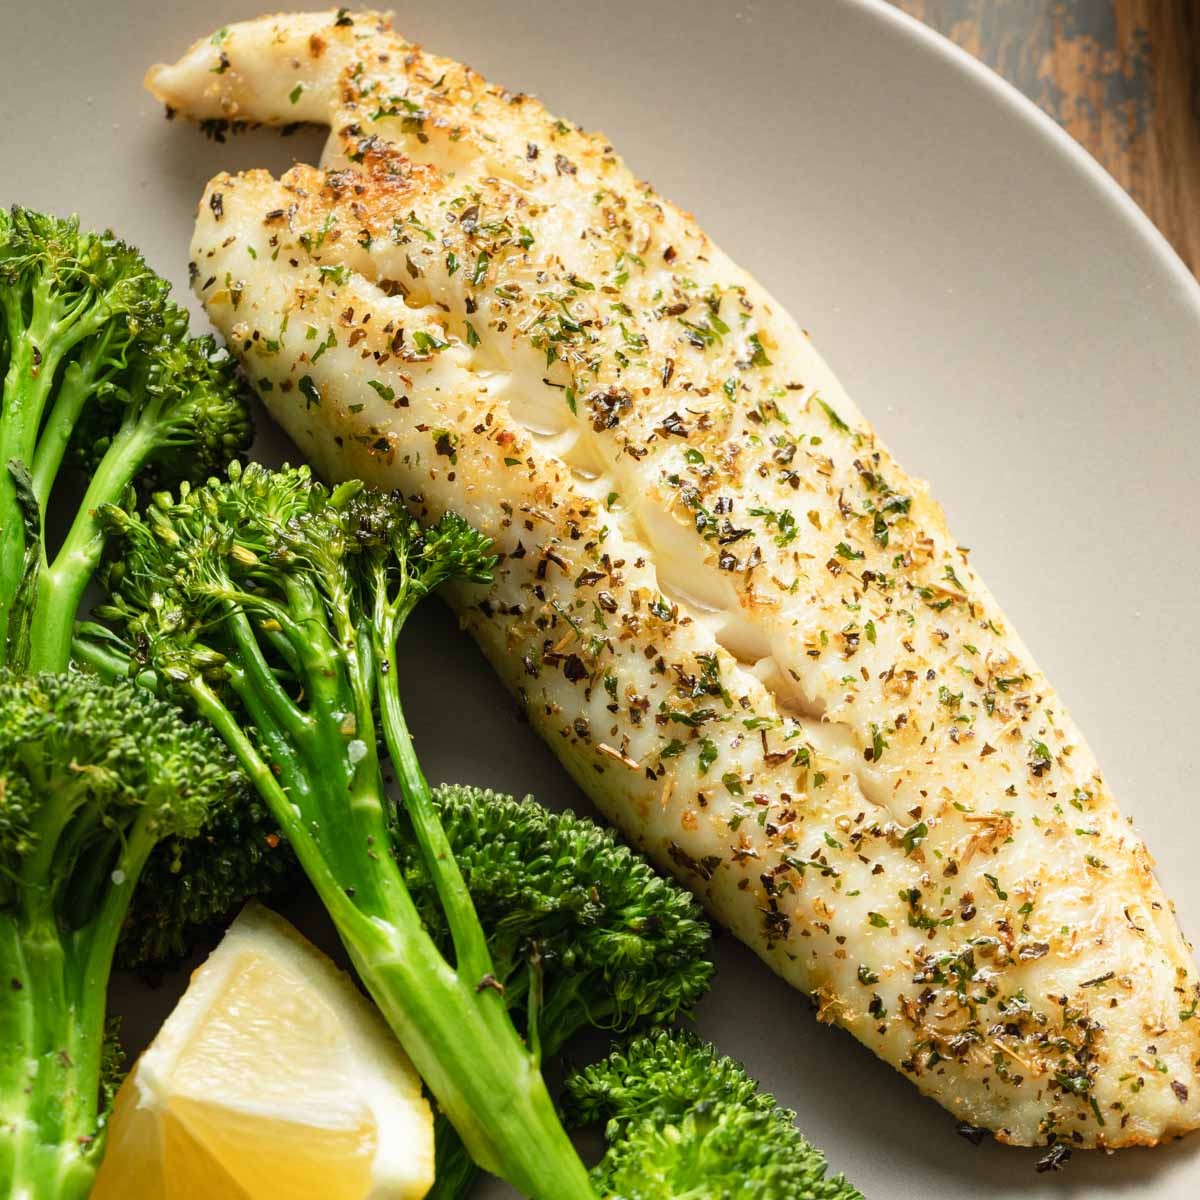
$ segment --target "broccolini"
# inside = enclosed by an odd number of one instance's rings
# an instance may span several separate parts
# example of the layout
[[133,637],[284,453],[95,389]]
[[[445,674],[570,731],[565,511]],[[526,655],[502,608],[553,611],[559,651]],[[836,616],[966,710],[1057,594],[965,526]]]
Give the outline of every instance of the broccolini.
[[[141,884],[131,899],[116,951],[116,966],[146,973],[178,962],[199,943],[222,933],[231,916],[246,900],[287,894],[295,889],[299,879],[299,867],[270,810],[244,780],[230,802],[215,806],[198,835],[190,838],[169,837],[154,850],[143,871]],[[125,679],[138,672],[131,648],[110,629],[93,622],[78,623],[72,645],[72,664],[105,680]],[[141,686],[155,690],[154,674],[146,672],[138,679]]]
[[[444,786],[433,795],[447,837],[481,921],[506,1003],[537,1055],[556,1056],[567,1039],[589,1025],[622,1034],[638,1026],[665,1025],[688,1013],[709,987],[713,968],[708,958],[711,930],[696,899],[680,885],[657,874],[643,858],[589,819],[472,787]],[[451,939],[428,869],[409,839],[401,839],[401,866],[417,907],[441,948],[449,950]],[[439,1117],[437,1132],[437,1173],[430,1200],[454,1200],[466,1194],[475,1173],[452,1129]]]
[[103,1146],[102,1093],[111,1093],[111,1059],[105,1037],[106,990],[117,938],[131,895],[153,847],[166,838],[195,836],[211,810],[244,785],[231,755],[206,726],[184,723],[175,709],[129,682],[109,684],[81,674],[18,675],[0,670],[0,981],[0,1195],[18,1200],[80,1200],[88,1195]]
[[[81,230],[79,223],[16,207],[0,213],[0,604],[0,663],[33,671],[63,672],[72,658],[72,636],[81,599],[101,557],[106,535],[97,513],[103,503],[120,501],[132,483],[143,491],[189,479],[200,482],[246,448],[252,428],[231,357],[208,336],[191,337],[186,312],[168,299],[169,285],[149,268],[137,250],[111,235]],[[187,847],[176,837],[155,851],[146,867],[147,886],[137,893],[117,957],[128,966],[179,957],[198,930],[222,920],[249,896],[264,894],[289,877],[290,855],[271,847],[278,831],[260,806],[219,806],[200,839]],[[76,468],[85,482],[74,506],[68,468]],[[124,672],[128,664],[118,660],[99,674],[109,678]],[[49,525],[67,530],[59,541],[47,534]]]
[[[492,955],[415,755],[398,694],[396,644],[403,623],[418,601],[449,577],[486,581],[494,564],[487,542],[450,514],[422,532],[399,497],[370,493],[354,482],[329,491],[304,468],[273,470],[233,464],[226,480],[156,496],[143,515],[109,507],[106,521],[121,534],[120,556],[107,576],[113,602],[100,615],[118,619],[163,688],[187,703],[225,739],[275,818],[329,912],[362,980],[476,1162],[538,1200],[592,1200],[587,1173],[561,1127],[534,1054],[512,1026]],[[402,791],[405,819],[435,887],[454,949],[451,962],[429,935],[397,862],[393,807],[384,790],[377,737],[380,726]]]
[[606,1121],[607,1152],[592,1174],[598,1193],[615,1200],[862,1200],[861,1194],[841,1176],[828,1177],[825,1157],[796,1130],[793,1112],[778,1107],[773,1097],[760,1091],[743,1067],[691,1033],[662,1031],[634,1039],[628,1047],[571,1076],[566,1082],[568,1116],[580,1125]]
[[[66,669],[77,608],[102,553],[105,534],[97,514],[104,503],[119,502],[132,482],[170,484],[182,479],[201,480],[247,446],[250,434],[249,412],[237,386],[232,359],[209,336],[189,338],[187,313],[166,298],[170,287],[147,266],[138,251],[112,236],[80,230],[79,223],[16,207],[0,216],[0,361],[4,373],[0,409],[0,662],[41,672]],[[60,545],[51,551],[44,532],[52,490],[66,461],[83,467],[89,481]]]

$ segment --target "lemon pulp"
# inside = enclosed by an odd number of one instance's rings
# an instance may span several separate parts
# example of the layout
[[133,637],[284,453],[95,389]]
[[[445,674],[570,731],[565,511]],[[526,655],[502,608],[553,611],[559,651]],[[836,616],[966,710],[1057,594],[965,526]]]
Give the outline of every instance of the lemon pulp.
[[91,1200],[295,1200],[420,1200],[433,1179],[432,1117],[416,1073],[376,1011],[337,968],[284,921],[257,905],[243,913],[208,961],[197,971],[185,996],[121,1088],[110,1125],[108,1149]]

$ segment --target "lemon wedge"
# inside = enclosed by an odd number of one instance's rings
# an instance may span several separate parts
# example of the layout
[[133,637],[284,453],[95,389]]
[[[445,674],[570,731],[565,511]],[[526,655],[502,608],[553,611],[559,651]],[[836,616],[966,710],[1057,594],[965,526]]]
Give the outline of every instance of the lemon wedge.
[[281,918],[256,904],[243,911],[206,963],[195,972],[187,992],[119,1090],[110,1124],[108,1146],[91,1200],[421,1200],[433,1181],[433,1121],[418,1075],[380,1016],[344,973]]

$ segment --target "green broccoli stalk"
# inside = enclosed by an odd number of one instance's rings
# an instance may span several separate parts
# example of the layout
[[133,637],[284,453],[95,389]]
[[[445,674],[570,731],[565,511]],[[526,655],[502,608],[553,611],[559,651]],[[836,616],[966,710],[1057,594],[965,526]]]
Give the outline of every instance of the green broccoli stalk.
[[[167,299],[169,285],[150,269],[136,250],[112,236],[80,230],[78,223],[17,208],[0,212],[0,618],[0,663],[36,671],[64,672],[73,656],[72,637],[80,602],[104,549],[105,531],[97,515],[104,503],[121,501],[129,485],[172,486],[183,478],[201,482],[246,448],[250,434],[249,413],[237,386],[233,360],[208,337],[189,337],[187,314]],[[140,965],[180,955],[199,928],[217,924],[249,896],[263,894],[288,880],[291,856],[271,848],[279,833],[261,805],[216,809],[202,839],[187,847],[176,837],[155,853],[145,873],[153,888],[140,891],[117,955],[125,965]],[[82,495],[61,523],[67,532],[57,546],[46,545],[46,511],[71,493],[59,485],[66,468],[77,468],[86,480]],[[127,675],[129,662],[114,653],[98,672],[103,679]]]
[[[413,751],[397,693],[396,638],[418,600],[449,578],[487,580],[494,562],[483,539],[451,514],[423,534],[398,497],[366,493],[358,483],[327,490],[304,467],[273,472],[253,464],[242,470],[233,465],[226,481],[156,497],[144,515],[108,508],[107,521],[121,533],[120,556],[107,576],[113,601],[100,615],[119,618],[163,688],[188,702],[225,740],[271,811],[334,922],[358,973],[477,1163],[538,1200],[593,1200],[589,1179],[557,1117],[537,1061],[512,1025],[482,928]],[[401,787],[405,817],[435,886],[454,950],[449,961],[426,929],[397,862],[394,809],[384,790],[376,730],[381,725]]]
[[178,711],[131,683],[108,684],[81,674],[16,675],[0,671],[0,974],[5,998],[0,1007],[0,1194],[18,1200],[74,1200],[88,1195],[103,1148],[104,1103],[112,1091],[112,1041],[105,1036],[106,991],[116,942],[131,895],[153,847],[165,838],[194,836],[210,811],[241,785],[236,765],[222,743],[202,724],[184,724]]
[[[698,903],[687,890],[657,874],[645,860],[592,821],[569,812],[554,814],[531,800],[522,802],[478,788],[447,785],[434,791],[435,806],[481,921],[505,1001],[532,1048],[546,1058],[557,1055],[567,1040],[587,1026],[623,1033],[640,1026],[665,1025],[688,1013],[709,987],[713,968],[707,957],[712,933]],[[476,1172],[449,1124],[439,1116],[437,1130],[437,1172],[429,1200],[456,1200],[468,1191]],[[400,864],[417,907],[440,947],[447,951],[451,939],[425,861],[409,840],[401,840]]]
[[[139,252],[107,233],[82,232],[76,219],[63,220],[16,207],[0,217],[0,320],[4,329],[5,370],[0,405],[0,662],[41,672],[66,670],[77,608],[100,559],[105,535],[97,514],[104,504],[119,502],[135,480],[172,484],[180,479],[202,480],[247,446],[250,432],[248,411],[237,386],[232,358],[208,337],[189,338],[187,313],[166,299],[169,286],[146,265]],[[45,514],[64,462],[82,465],[89,482],[62,542],[51,556],[45,543]]]
[[565,1108],[575,1125],[606,1123],[607,1152],[591,1174],[598,1193],[614,1200],[862,1200],[861,1193],[841,1176],[828,1177],[825,1157],[806,1141],[794,1125],[795,1114],[778,1106],[772,1096],[761,1092],[739,1063],[718,1054],[712,1046],[691,1033],[661,1031],[636,1038],[623,1050],[567,1078]]

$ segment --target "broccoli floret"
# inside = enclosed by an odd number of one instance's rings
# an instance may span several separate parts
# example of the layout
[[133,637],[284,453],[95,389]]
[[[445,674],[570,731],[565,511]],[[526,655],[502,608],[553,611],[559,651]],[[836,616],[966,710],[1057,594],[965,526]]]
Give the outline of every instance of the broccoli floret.
[[[505,1000],[537,1052],[552,1057],[574,1033],[591,1026],[622,1033],[638,1026],[667,1024],[688,1013],[709,987],[713,968],[708,958],[711,930],[696,899],[681,886],[658,875],[647,862],[591,820],[473,787],[443,786],[434,792],[436,806],[486,935]],[[450,949],[449,932],[425,863],[406,840],[400,857],[405,877],[422,916],[441,947]],[[430,1200],[464,1196],[475,1173],[453,1134],[438,1121],[436,1182]]]
[[[244,450],[250,439],[248,410],[237,384],[232,358],[208,337],[189,338],[187,313],[166,298],[170,286],[148,267],[138,252],[109,233],[82,231],[78,223],[15,207],[0,221],[0,319],[5,369],[0,404],[0,663],[38,671],[65,671],[77,608],[103,551],[104,532],[96,514],[104,503],[119,502],[134,481],[145,487],[205,478]],[[65,461],[85,467],[88,485],[59,546],[45,545],[45,513]]]
[[[215,806],[196,838],[169,838],[155,847],[142,873],[142,883],[133,896],[116,951],[116,963],[121,968],[144,971],[174,964],[198,944],[214,940],[248,899],[283,896],[293,892],[301,878],[299,866],[270,811],[245,780],[229,803]],[[131,648],[109,628],[90,622],[77,624],[71,655],[75,666],[109,680],[127,679],[135,669]],[[156,682],[152,673],[143,673],[138,682],[153,691]]]
[[[484,789],[454,785],[435,789],[436,806],[488,938],[497,975],[512,1008],[525,1007],[536,992],[536,1027],[528,1031],[547,1056],[557,1053],[567,1039],[588,1025],[622,1033],[641,1023],[668,1024],[689,1011],[710,986],[713,968],[707,958],[712,931],[692,893],[664,878],[609,830],[571,812],[553,813],[529,799],[522,801]],[[440,944],[448,945],[448,932],[425,866],[406,841],[401,863],[419,909]]]
[[592,1175],[598,1193],[615,1200],[862,1200],[861,1194],[841,1176],[828,1177],[825,1157],[806,1141],[794,1125],[795,1113],[778,1107],[773,1097],[760,1091],[742,1066],[690,1032],[660,1031],[634,1039],[628,1047],[569,1077],[566,1086],[568,1116],[579,1126],[606,1122],[607,1151]]
[[132,358],[123,387],[111,386],[96,392],[92,403],[81,413],[68,446],[68,462],[94,475],[126,426],[135,419],[154,440],[153,449],[142,461],[138,480],[144,490],[175,487],[184,480],[199,482],[220,471],[248,447],[252,434],[249,412],[238,389],[234,360],[209,334],[190,336],[188,313],[173,302],[165,302],[160,313],[160,324],[135,344],[138,353]]
[[130,898],[153,847],[164,839],[194,837],[214,806],[226,804],[241,783],[236,764],[222,743],[204,725],[184,723],[177,710],[131,683],[107,683],[81,674],[18,675],[0,671],[0,977],[4,982],[0,1037],[0,1194],[39,1200],[74,1200],[88,1196],[102,1149],[105,1114],[101,1101],[111,1094],[115,1063],[112,1038],[106,1035],[105,1000],[114,951]]
[[197,835],[189,838],[174,837],[160,844],[150,856],[121,931],[116,958],[118,967],[134,970],[163,967],[178,961],[199,943],[215,941],[247,899],[288,895],[301,880],[298,865],[272,814],[257,795],[244,786],[229,803],[216,806]]
[[[329,491],[304,468],[276,470],[233,464],[226,479],[155,496],[144,514],[108,506],[104,519],[119,535],[118,556],[106,577],[113,600],[97,614],[124,623],[126,639],[165,693],[178,697],[216,730],[235,754],[287,839],[338,929],[356,970],[475,1160],[536,1200],[594,1200],[588,1176],[561,1125],[533,1054],[511,1022],[482,927],[417,761],[400,702],[396,645],[402,625],[418,601],[448,578],[487,581],[494,564],[487,541],[450,513],[423,532],[397,495],[378,495],[353,482]],[[415,842],[436,893],[453,951],[445,955],[422,921],[396,857],[405,841]],[[384,789],[377,731],[381,731],[402,792],[403,823]]]

